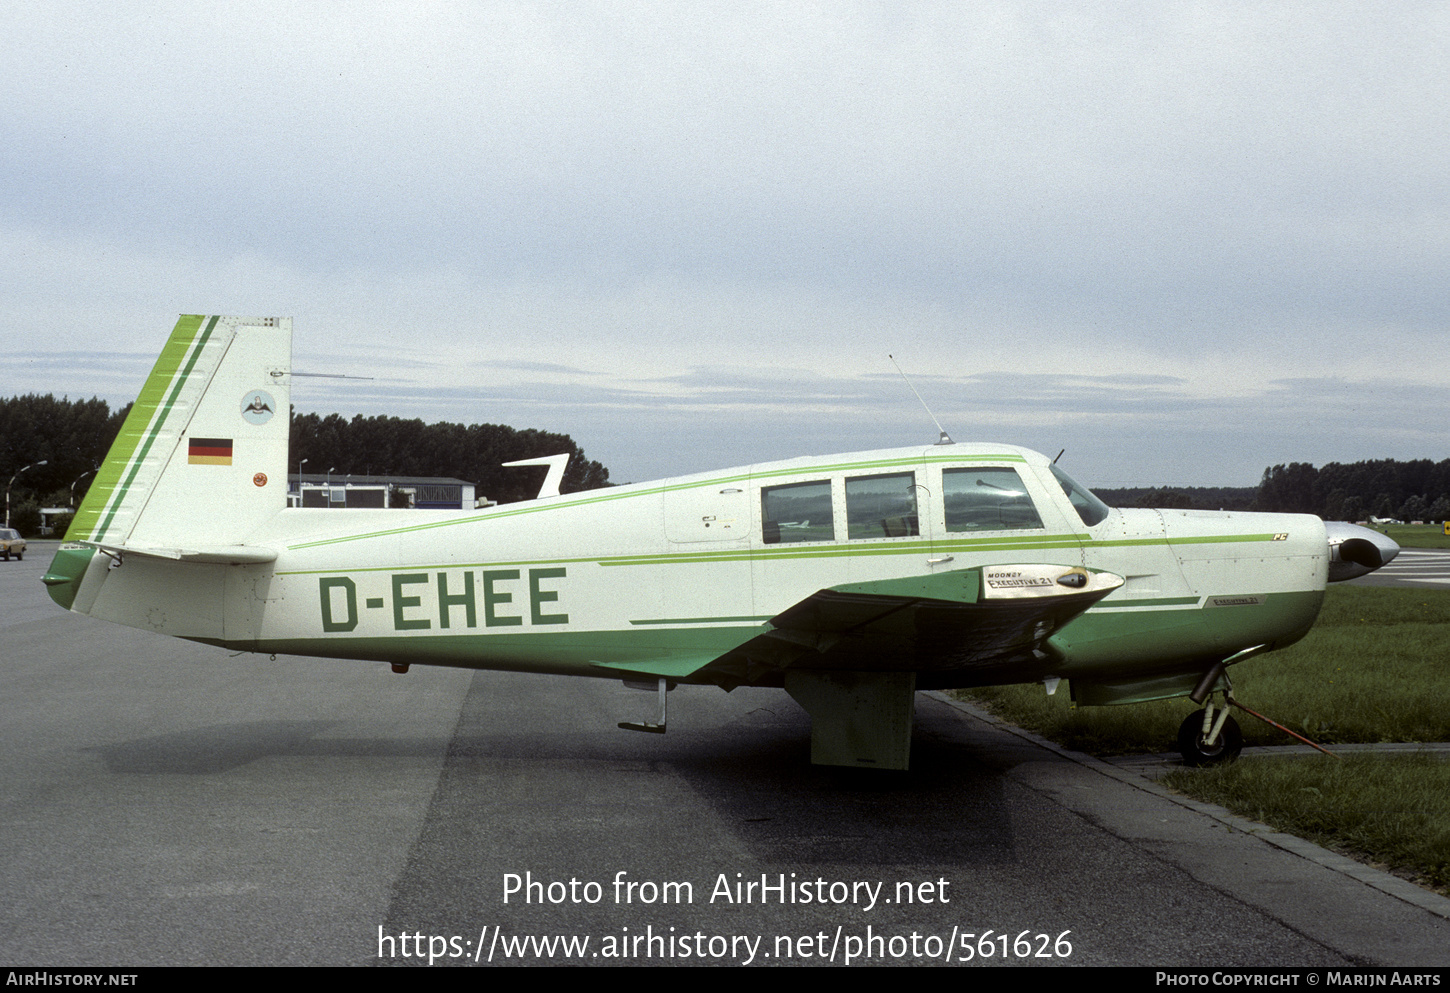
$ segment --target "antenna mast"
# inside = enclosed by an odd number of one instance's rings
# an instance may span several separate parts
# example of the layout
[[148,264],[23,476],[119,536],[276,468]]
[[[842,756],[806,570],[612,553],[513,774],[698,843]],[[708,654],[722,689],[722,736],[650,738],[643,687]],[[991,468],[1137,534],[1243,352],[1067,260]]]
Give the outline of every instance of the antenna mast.
[[934,444],[941,445],[955,444],[936,418],[919,393],[911,383],[892,355],[888,352],[888,357],[913,393],[922,404],[924,408],[938,429],[939,433],[939,440]]

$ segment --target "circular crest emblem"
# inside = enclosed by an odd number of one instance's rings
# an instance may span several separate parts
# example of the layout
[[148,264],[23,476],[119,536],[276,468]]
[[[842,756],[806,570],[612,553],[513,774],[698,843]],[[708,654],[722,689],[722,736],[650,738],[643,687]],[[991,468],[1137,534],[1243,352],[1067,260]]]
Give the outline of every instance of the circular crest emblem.
[[268,476],[264,473],[259,472],[254,475],[253,480],[254,484],[259,487],[264,487],[268,481]]
[[249,392],[242,398],[241,413],[244,419],[250,423],[257,425],[263,424],[271,419],[276,409],[276,402],[270,394],[263,390],[254,390]]

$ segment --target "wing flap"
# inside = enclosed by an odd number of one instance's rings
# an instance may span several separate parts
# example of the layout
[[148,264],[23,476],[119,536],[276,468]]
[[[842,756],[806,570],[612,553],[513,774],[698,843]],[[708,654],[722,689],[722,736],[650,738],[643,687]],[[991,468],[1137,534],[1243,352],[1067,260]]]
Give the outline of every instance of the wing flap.
[[591,662],[593,666],[614,671],[622,675],[638,675],[676,679],[685,678],[713,662],[718,656],[707,653],[627,662]]

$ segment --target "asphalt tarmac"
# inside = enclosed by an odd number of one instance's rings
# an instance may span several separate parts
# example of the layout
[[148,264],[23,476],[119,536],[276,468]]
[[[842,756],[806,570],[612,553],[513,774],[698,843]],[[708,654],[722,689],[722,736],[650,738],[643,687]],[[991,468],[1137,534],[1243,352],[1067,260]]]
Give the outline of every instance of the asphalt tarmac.
[[1388,564],[1375,572],[1350,582],[1361,585],[1431,588],[1450,588],[1450,550],[1408,548],[1403,550]]
[[28,965],[421,964],[523,963],[897,963],[1185,965],[1450,965],[1450,900],[1194,803],[1172,799],[1147,778],[1045,745],[923,693],[909,774],[810,767],[808,717],[781,691],[683,687],[672,694],[668,735],[621,732],[616,722],[653,716],[654,696],[598,681],[414,667],[406,676],[374,663],[238,655],[68,615],[50,602],[39,582],[51,552],[37,545],[23,562],[0,563],[0,655],[6,680],[0,711],[0,961]]

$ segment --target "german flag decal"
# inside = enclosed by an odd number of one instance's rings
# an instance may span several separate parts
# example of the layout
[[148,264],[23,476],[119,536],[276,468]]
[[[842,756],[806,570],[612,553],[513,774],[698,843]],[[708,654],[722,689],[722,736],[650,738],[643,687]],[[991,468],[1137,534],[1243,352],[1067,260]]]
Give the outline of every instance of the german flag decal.
[[232,465],[233,439],[203,438],[189,438],[188,462],[192,464]]

